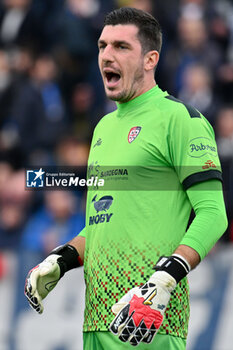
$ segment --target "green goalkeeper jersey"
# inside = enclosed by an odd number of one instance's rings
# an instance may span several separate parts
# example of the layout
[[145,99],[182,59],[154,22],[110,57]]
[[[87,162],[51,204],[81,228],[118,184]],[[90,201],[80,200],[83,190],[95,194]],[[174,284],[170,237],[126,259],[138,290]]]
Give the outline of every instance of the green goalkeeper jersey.
[[[153,272],[153,266],[161,255],[170,256],[181,242],[185,234],[191,210],[191,206],[185,190],[195,183],[211,179],[221,179],[221,172],[213,130],[207,120],[195,109],[182,103],[155,86],[150,90],[127,103],[117,104],[118,109],[102,118],[94,132],[88,163],[88,177],[94,176],[104,180],[104,186],[96,185],[88,189],[85,233],[86,241],[84,267],[86,286],[86,303],[84,325],[84,331],[106,331],[114,316],[110,308],[130,289],[146,282]],[[178,285],[172,294],[160,332],[186,338],[189,315],[189,291],[186,277]]]

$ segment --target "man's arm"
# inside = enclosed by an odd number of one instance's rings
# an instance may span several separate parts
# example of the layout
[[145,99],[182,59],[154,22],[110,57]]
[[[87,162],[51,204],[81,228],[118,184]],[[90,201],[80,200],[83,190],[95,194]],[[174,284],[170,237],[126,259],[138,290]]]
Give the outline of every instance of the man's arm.
[[192,269],[193,269],[198,265],[200,261],[200,257],[198,253],[192,248],[188,246],[184,245],[180,245],[175,251],[174,254],[176,254],[182,256],[189,264],[191,268]]
[[84,262],[84,258],[85,244],[85,237],[81,236],[77,235],[79,236],[77,236],[71,240],[68,244],[69,244],[74,247],[77,251],[82,261],[83,262]]
[[142,342],[150,343],[160,327],[163,320],[163,315],[169,302],[171,293],[179,282],[188,274],[190,270],[196,267],[224,232],[227,226],[227,221],[221,183],[217,180],[208,180],[208,181],[194,185],[187,192],[191,204],[195,212],[196,216],[174,253],[170,256],[160,258],[155,267],[156,271],[142,287],[137,287],[130,290],[117,304],[113,305],[112,309],[116,316],[110,326],[110,330],[124,342],[129,341],[132,345],[136,345]]
[[175,252],[175,253],[183,256],[190,264],[192,269],[197,265],[199,261],[203,259],[213,247],[225,231],[227,227],[227,219],[222,189],[222,183],[218,180],[209,180],[204,182],[196,184],[189,188],[186,192],[196,216],[192,222],[180,243],[180,245]]

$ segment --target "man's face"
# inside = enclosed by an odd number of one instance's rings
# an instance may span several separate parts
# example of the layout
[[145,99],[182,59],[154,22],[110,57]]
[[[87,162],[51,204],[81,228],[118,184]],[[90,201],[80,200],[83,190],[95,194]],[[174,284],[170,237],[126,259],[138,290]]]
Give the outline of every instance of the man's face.
[[144,72],[144,56],[142,53],[141,45],[137,36],[138,28],[134,25],[116,25],[115,26],[109,25],[105,26],[100,37],[98,42],[99,50],[99,67],[102,76],[106,94],[110,99],[121,102],[126,102],[141,94],[143,87],[145,70]]

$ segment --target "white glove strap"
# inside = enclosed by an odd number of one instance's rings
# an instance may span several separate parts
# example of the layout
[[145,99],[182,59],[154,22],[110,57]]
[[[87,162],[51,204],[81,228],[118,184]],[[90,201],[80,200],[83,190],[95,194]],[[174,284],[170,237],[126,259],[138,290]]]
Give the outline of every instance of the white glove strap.
[[[184,257],[179,254],[172,254],[172,256],[179,258],[179,262],[182,264],[185,269],[187,273],[187,274],[191,271],[191,267],[189,263]],[[185,263],[182,263],[182,259],[183,261]]]

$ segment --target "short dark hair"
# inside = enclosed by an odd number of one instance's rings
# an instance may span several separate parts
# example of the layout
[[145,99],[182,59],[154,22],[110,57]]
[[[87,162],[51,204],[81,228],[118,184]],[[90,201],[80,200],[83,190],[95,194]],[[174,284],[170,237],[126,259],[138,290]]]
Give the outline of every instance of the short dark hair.
[[162,44],[162,33],[160,25],[158,21],[150,14],[144,11],[135,8],[127,7],[124,7],[114,10],[106,15],[104,22],[104,26],[109,25],[116,25],[121,24],[123,25],[132,24],[138,27],[138,38],[141,44],[143,53],[153,50],[160,52]]

